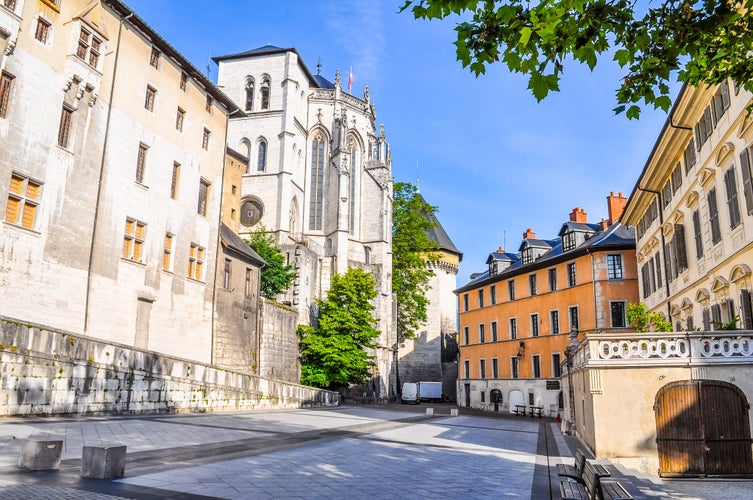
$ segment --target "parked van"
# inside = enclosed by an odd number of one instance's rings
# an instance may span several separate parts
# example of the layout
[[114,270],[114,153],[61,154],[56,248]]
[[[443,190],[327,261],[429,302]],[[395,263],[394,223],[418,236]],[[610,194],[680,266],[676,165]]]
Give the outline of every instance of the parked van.
[[420,399],[424,401],[428,401],[432,402],[441,403],[442,401],[442,382],[434,382],[422,381],[418,383],[418,390],[420,395]]
[[401,403],[404,404],[411,402],[416,404],[420,404],[419,383],[404,383],[402,387],[401,398]]

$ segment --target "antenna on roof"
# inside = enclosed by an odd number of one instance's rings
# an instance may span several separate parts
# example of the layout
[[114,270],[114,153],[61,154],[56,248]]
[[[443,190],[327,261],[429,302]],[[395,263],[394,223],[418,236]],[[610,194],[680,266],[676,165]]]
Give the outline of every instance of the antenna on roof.
[[321,61],[321,57],[318,58],[317,67],[317,76],[320,76],[321,74],[321,68],[322,66]]
[[503,248],[506,248],[506,231],[503,230]]
[[416,186],[416,193],[420,193],[420,177],[419,162],[417,159],[416,164],[417,175]]

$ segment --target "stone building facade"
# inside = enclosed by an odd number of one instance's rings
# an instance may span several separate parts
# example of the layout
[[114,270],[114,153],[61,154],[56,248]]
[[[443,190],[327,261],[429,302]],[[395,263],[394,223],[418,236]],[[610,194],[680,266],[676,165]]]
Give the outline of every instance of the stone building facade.
[[539,407],[543,415],[553,417],[564,413],[565,397],[560,380],[568,346],[586,334],[616,333],[630,331],[626,316],[627,304],[638,300],[634,231],[618,221],[627,198],[611,193],[607,200],[609,218],[597,223],[589,223],[585,211],[575,207],[555,239],[539,239],[531,229],[527,229],[517,253],[506,252],[501,248],[489,255],[487,271],[472,276],[471,281],[456,290],[460,310],[458,397],[458,405],[496,411],[513,412]]
[[0,3],[0,31],[5,49],[0,58],[0,203],[4,212],[0,230],[0,314],[17,320],[37,321],[44,310],[44,325],[102,339],[204,362],[212,361],[212,320],[222,181],[228,115],[236,105],[124,4],[115,0],[91,1],[19,0]]
[[312,74],[295,49],[266,46],[251,51],[213,58],[219,66],[218,84],[245,114],[230,119],[227,144],[250,159],[242,184],[241,214],[239,231],[242,236],[260,223],[275,236],[278,244],[298,272],[298,278],[289,293],[280,300],[298,311],[300,323],[309,323],[316,315],[315,300],[325,297],[334,273],[344,273],[350,266],[369,270],[376,279],[379,294],[375,302],[379,332],[376,351],[377,368],[368,388],[361,389],[362,395],[387,396],[392,370],[394,335],[391,283],[391,233],[392,199],[391,157],[383,127],[377,127],[375,107],[367,89],[361,99],[343,91],[339,71],[333,84],[319,74]]

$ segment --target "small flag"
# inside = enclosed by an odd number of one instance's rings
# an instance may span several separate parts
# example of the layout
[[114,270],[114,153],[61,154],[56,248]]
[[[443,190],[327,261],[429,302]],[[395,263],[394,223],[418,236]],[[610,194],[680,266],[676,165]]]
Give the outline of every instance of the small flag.
[[351,66],[348,82],[348,86],[347,87],[349,92],[351,90],[354,79],[352,71],[352,67]]

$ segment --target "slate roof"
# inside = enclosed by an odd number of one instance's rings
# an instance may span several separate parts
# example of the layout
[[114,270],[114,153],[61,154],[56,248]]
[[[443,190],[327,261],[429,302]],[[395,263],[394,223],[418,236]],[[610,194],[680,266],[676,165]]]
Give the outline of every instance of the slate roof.
[[234,232],[227,226],[223,223],[221,223],[220,230],[220,234],[223,245],[232,250],[237,254],[251,262],[262,267],[266,266],[266,261],[248,245]]
[[516,261],[520,259],[520,256],[516,254],[507,252],[491,252],[485,263],[489,264],[493,261]]
[[566,221],[562,226],[557,236],[561,236],[568,232],[572,230],[578,231],[589,232],[598,232],[600,229],[600,225],[597,223],[586,223],[570,221]]
[[264,46],[238,53],[212,57],[212,60],[217,64],[222,61],[237,59],[242,59],[264,55],[270,55],[279,54],[287,52],[294,52],[298,57],[298,62],[301,67],[308,78],[311,85],[320,88],[334,88],[334,86],[325,79],[319,75],[314,75],[308,68],[299,53],[295,48],[283,48],[267,44]]
[[[488,271],[471,275],[471,279],[468,283],[457,289],[456,293],[472,289],[482,282],[490,283],[503,280],[516,275],[552,265],[561,261],[568,260],[585,253],[590,249],[625,248],[635,248],[636,241],[634,228],[624,226],[617,221],[603,231],[599,231],[592,237],[574,249],[563,252],[561,237],[554,240],[538,240],[553,244],[550,250],[532,262],[524,266],[519,258],[505,270],[494,276],[490,276]],[[493,255],[501,255],[494,251],[487,260],[487,264]],[[598,230],[599,224],[594,224]],[[525,268],[525,272],[520,270]]]
[[[426,232],[430,239],[438,244],[440,250],[455,254],[459,256],[459,260],[462,261],[462,253],[454,244],[437,218],[434,214],[429,215],[423,214],[425,218],[429,220],[435,224],[435,226]],[[421,194],[419,192],[418,194],[423,202],[428,204]]]
[[526,248],[530,247],[539,248],[552,248],[559,241],[559,237],[553,240],[547,240],[532,238],[525,238],[522,242],[518,250],[521,251]]

